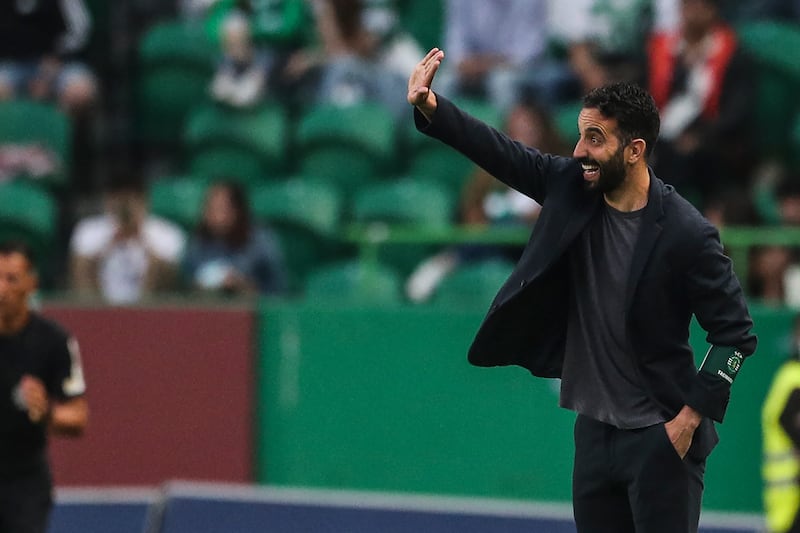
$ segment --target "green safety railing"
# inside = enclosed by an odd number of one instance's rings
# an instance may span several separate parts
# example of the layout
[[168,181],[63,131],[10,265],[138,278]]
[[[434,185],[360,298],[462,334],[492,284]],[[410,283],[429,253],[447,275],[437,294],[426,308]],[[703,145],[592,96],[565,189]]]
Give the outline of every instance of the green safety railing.
[[[427,245],[443,245],[469,244],[504,245],[525,244],[530,236],[530,229],[521,227],[452,226],[446,227],[430,227],[376,223],[351,225],[345,230],[344,236],[347,241],[358,246],[363,260],[377,262],[379,247],[390,244]],[[800,227],[757,226],[759,227],[726,227],[721,230],[721,239],[727,253],[732,260],[738,277],[743,283],[748,277],[748,257],[751,249],[758,246],[775,246],[800,247]]]

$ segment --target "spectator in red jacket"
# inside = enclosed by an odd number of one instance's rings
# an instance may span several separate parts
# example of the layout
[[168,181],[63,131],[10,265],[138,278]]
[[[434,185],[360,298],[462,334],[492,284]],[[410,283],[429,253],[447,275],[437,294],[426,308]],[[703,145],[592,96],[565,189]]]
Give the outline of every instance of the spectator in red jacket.
[[653,163],[657,174],[671,177],[675,186],[692,199],[709,215],[724,210],[720,203],[721,199],[733,197],[729,192],[747,187],[754,156],[750,135],[754,89],[751,72],[739,47],[735,30],[721,17],[719,0],[680,0],[679,25],[675,30],[655,32],[651,37],[648,48],[648,86],[659,108],[662,122],[661,135]]

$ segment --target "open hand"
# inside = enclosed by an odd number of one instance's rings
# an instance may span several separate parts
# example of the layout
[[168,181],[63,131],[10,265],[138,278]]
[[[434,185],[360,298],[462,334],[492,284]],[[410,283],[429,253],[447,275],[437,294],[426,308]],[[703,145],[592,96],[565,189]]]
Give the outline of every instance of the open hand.
[[429,119],[436,108],[436,101],[434,93],[431,90],[431,84],[444,56],[444,52],[436,48],[432,48],[426,55],[417,65],[409,78],[407,99],[410,104],[419,108]]

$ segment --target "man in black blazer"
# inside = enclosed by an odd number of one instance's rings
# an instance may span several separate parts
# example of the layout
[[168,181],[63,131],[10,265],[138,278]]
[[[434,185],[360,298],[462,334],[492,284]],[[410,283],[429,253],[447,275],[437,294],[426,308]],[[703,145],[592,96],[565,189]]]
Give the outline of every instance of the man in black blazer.
[[[617,84],[590,91],[578,117],[579,136],[572,158],[553,156],[520,144],[463,112],[430,87],[445,53],[434,47],[416,67],[409,80],[408,101],[413,107],[417,129],[450,145],[503,182],[536,200],[544,207],[518,265],[495,298],[469,349],[469,361],[478,366],[521,365],[537,376],[561,378],[560,405],[576,412],[573,505],[578,532],[696,533],[698,526],[706,458],[718,440],[713,422],[723,420],[733,382],[744,359],[755,351],[756,339],[741,287],[721,246],[718,231],[672,188],[655,176],[646,164],[659,133],[659,113],[651,96],[634,84]],[[706,331],[710,349],[698,371],[689,342],[689,327],[693,314]]]

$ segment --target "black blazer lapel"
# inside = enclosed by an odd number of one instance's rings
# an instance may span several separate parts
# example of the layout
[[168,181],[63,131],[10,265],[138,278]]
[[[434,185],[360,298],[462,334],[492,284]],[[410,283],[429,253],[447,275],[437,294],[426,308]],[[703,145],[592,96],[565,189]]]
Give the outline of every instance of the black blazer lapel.
[[577,237],[594,216],[603,198],[602,194],[599,194],[588,191],[581,191],[573,204],[566,207],[569,217],[564,226],[556,247],[555,246],[553,257],[561,257],[566,249]]
[[662,232],[662,227],[659,221],[663,216],[662,193],[663,195],[662,184],[651,172],[650,177],[650,187],[648,195],[648,204],[645,208],[644,217],[640,233],[636,243],[630,269],[626,293],[625,309],[630,307],[638,283],[651,252]]

